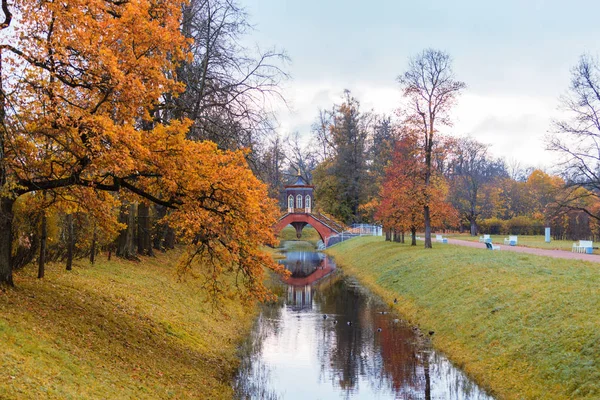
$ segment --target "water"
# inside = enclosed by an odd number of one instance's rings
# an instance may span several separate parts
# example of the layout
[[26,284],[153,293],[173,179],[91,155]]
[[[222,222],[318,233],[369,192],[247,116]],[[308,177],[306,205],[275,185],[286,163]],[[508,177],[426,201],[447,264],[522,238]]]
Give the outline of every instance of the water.
[[283,262],[294,275],[286,281],[281,303],[264,307],[250,337],[245,345],[243,359],[235,386],[238,398],[243,399],[446,399],[491,399],[442,355],[431,348],[427,333],[423,334],[402,321],[375,297],[371,295],[355,281],[336,270],[333,261],[321,253],[290,251]]

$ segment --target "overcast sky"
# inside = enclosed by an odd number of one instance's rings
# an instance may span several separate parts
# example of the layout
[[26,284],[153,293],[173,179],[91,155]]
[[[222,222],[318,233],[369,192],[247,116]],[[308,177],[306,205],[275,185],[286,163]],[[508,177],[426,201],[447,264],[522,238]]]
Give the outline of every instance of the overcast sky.
[[456,77],[469,85],[454,112],[454,126],[446,131],[455,135],[470,135],[485,143],[492,144],[491,151],[496,155],[534,166],[551,166],[552,155],[545,151],[544,137],[551,128],[551,120],[558,115],[558,97],[568,89],[571,68],[585,51],[597,57],[600,46],[600,29],[596,18],[600,15],[600,0],[507,0],[497,1],[475,0],[367,0],[241,0],[256,28],[250,39],[264,48],[274,46],[286,50],[292,61],[289,68],[293,79],[285,86],[285,94],[291,103],[292,111],[280,110],[279,117],[282,135],[295,130],[306,136],[319,108],[328,108],[339,101],[343,89],[348,87],[359,100],[364,110],[372,109],[380,113],[392,113],[398,108],[401,96],[396,77],[406,69],[408,58],[429,47],[444,50],[453,57]]

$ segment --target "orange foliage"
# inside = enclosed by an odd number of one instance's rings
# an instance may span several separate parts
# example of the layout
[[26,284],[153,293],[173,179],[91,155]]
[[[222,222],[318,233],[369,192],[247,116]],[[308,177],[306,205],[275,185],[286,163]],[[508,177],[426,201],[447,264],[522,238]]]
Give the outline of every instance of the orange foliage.
[[[269,295],[262,284],[263,266],[280,272],[281,268],[259,250],[260,244],[275,243],[271,228],[276,219],[276,206],[268,199],[266,187],[252,174],[246,163],[243,152],[221,151],[211,142],[193,142],[185,139],[190,121],[169,120],[169,115],[160,111],[160,99],[167,93],[174,97],[184,88],[172,78],[178,63],[187,57],[188,42],[180,32],[182,0],[130,0],[126,1],[88,0],[43,1],[14,0],[19,20],[7,41],[0,45],[5,70],[10,75],[7,101],[10,106],[6,117],[10,132],[6,139],[3,165],[7,173],[7,180],[0,189],[0,195],[14,199],[25,193],[49,191],[62,200],[56,203],[64,209],[90,213],[107,228],[115,224],[113,211],[122,199],[151,202],[173,209],[167,217],[169,223],[191,247],[188,256],[182,263],[182,272],[199,266],[203,282],[210,286],[215,296],[227,295],[235,285],[245,285],[259,300]],[[224,276],[229,273],[237,276],[232,286]]]
[[377,210],[376,216],[386,228],[392,228],[399,232],[414,231],[424,228],[423,209],[425,204],[430,204],[432,227],[439,227],[456,222],[457,216],[456,211],[446,200],[448,189],[447,185],[443,177],[434,174],[431,178],[430,186],[425,184],[425,175],[422,152],[415,135],[407,133],[398,142],[390,166],[387,167],[385,180],[382,187],[381,196],[381,203]]

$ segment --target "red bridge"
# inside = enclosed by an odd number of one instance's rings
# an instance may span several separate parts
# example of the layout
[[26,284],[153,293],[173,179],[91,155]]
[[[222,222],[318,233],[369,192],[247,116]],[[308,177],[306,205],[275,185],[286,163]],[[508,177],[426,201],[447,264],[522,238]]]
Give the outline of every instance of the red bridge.
[[300,238],[304,227],[309,224],[318,232],[325,246],[327,246],[329,238],[333,235],[339,234],[343,231],[343,227],[334,221],[321,214],[313,214],[309,212],[293,212],[297,210],[292,210],[281,217],[275,226],[275,233],[278,234],[282,229],[288,225],[292,225],[296,229],[297,238]]
[[277,235],[286,225],[291,225],[296,229],[297,237],[300,238],[303,228],[309,224],[318,232],[325,246],[327,246],[330,237],[344,231],[344,227],[335,221],[320,213],[313,213],[314,200],[313,193],[314,186],[310,185],[298,174],[296,182],[291,185],[286,185],[285,188],[287,200],[287,213],[282,216],[274,228]]

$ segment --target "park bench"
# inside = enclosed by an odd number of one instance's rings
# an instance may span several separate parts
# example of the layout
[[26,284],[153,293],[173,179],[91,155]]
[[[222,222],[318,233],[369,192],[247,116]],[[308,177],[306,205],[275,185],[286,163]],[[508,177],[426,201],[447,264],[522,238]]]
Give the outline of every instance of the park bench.
[[491,243],[491,239],[489,234],[487,235],[483,234],[485,235],[479,237],[479,242],[484,243]]
[[580,240],[579,243],[573,243],[572,252],[592,254],[593,252],[593,241],[586,241]]
[[443,238],[443,236],[441,235],[436,234],[436,241],[439,242],[444,243],[448,243],[448,239],[447,238]]
[[490,242],[485,242],[487,250],[500,250],[500,246],[499,245],[495,245]]
[[505,238],[504,241],[504,243],[505,245],[516,246],[518,241],[518,237],[516,236],[509,236],[509,238]]

